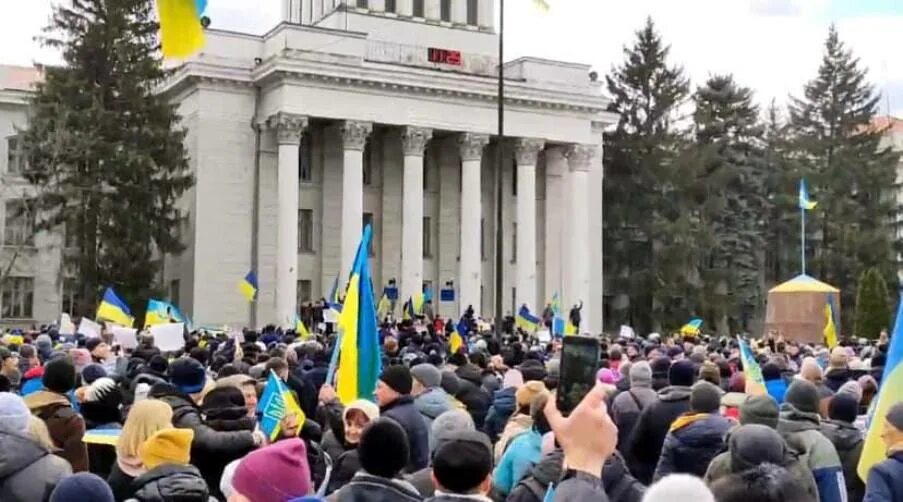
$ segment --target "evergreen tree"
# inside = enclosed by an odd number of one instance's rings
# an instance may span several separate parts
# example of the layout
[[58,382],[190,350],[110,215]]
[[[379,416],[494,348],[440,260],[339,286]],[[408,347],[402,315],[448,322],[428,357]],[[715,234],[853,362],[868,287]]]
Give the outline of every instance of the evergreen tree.
[[706,318],[724,334],[748,328],[748,323],[764,303],[760,271],[763,267],[764,217],[769,206],[765,196],[767,180],[766,162],[763,153],[763,129],[751,89],[737,85],[731,75],[717,75],[709,78],[694,94],[695,109],[694,118],[698,168],[697,179],[691,189],[702,229],[706,230],[710,244],[702,253],[699,266],[701,294],[700,305]]
[[855,298],[854,283],[865,267],[877,267],[885,277],[891,277],[894,254],[892,219],[896,208],[893,197],[886,191],[894,185],[899,156],[880,144],[884,132],[873,126],[880,97],[868,82],[866,70],[839,39],[836,28],[832,26],[827,37],[822,62],[816,77],[805,86],[803,98],[793,99],[790,109],[795,161],[811,186],[810,195],[819,202],[817,209],[807,214],[808,238],[814,251],[810,256],[812,274],[841,288],[844,308],[849,309]]
[[27,178],[46,190],[40,201],[43,228],[63,228],[75,250],[67,253],[67,266],[74,271],[79,285],[81,314],[90,313],[101,287],[112,284],[131,304],[150,295],[159,269],[159,254],[182,250],[177,231],[184,215],[176,206],[178,197],[193,184],[183,144],[185,135],[173,106],[154,91],[166,76],[161,64],[157,38],[158,26],[154,19],[151,0],[73,0],[55,7],[44,43],[61,51],[65,65],[46,68],[45,81],[38,86],[32,102],[30,125],[23,138],[28,164]]
[[881,330],[889,328],[890,314],[888,303],[888,293],[887,286],[881,272],[876,268],[872,267],[862,272],[858,284],[855,315],[855,336],[873,339],[877,338]]
[[616,130],[605,137],[604,222],[607,262],[611,268],[607,273],[620,296],[615,301],[613,323],[626,323],[644,331],[685,322],[690,308],[691,270],[695,260],[693,230],[696,225],[687,206],[689,202],[683,189],[689,177],[680,172],[686,164],[676,161],[684,147],[684,138],[674,130],[679,109],[688,96],[689,84],[682,69],[668,63],[669,46],[664,44],[650,18],[644,27],[637,32],[633,46],[624,48],[624,61],[606,77],[607,88],[612,99],[608,110],[619,115]]
[[800,273],[799,249],[800,235],[800,226],[798,204],[798,183],[801,176],[795,164],[791,161],[790,144],[788,140],[788,126],[782,119],[782,115],[773,101],[766,112],[764,128],[764,158],[766,170],[764,195],[769,204],[766,214],[764,251],[765,257],[765,265],[762,272],[764,285],[771,286],[789,280]]

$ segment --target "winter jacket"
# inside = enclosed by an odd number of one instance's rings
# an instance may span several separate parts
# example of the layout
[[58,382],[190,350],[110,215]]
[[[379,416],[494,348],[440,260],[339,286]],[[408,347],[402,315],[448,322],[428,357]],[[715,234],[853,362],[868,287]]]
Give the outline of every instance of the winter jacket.
[[497,441],[504,428],[507,421],[516,408],[516,387],[509,387],[499,390],[494,393],[492,404],[489,409],[486,417],[483,430],[493,443]]
[[864,502],[897,502],[903,499],[903,451],[895,451],[889,458],[874,466],[869,472],[866,484],[866,490],[864,498]]
[[493,474],[493,487],[500,493],[506,495],[510,493],[518,482],[528,473],[532,467],[540,461],[542,436],[537,430],[531,430],[514,438],[503,455]]
[[689,411],[690,388],[683,386],[670,386],[661,390],[658,394],[658,400],[652,403],[641,413],[628,441],[627,447],[623,451],[628,463],[630,472],[642,483],[646,485],[651,484],[655,469],[658,463],[665,438],[671,425],[678,416]]
[[[561,477],[563,454],[562,450],[556,450],[543,456],[540,462],[536,464],[529,475],[522,479],[507,498],[505,502],[543,502],[549,485],[558,483]],[[602,481],[604,489],[611,502],[641,502],[646,488],[630,475],[622,457],[616,452],[606,461],[602,471]]]
[[166,464],[144,473],[133,481],[134,496],[131,500],[139,502],[207,502],[215,499],[210,499],[208,487],[197,468],[192,465],[178,465]]
[[778,405],[784,404],[784,399],[788,386],[787,382],[782,378],[777,378],[779,379],[765,381],[765,386],[768,394],[777,401]]
[[410,452],[409,460],[404,472],[411,473],[428,466],[430,453],[429,446],[429,433],[426,423],[414,403],[413,398],[409,395],[404,395],[380,409],[380,416],[391,418],[401,425],[408,437]]
[[516,414],[510,417],[499,439],[495,444],[494,449],[494,463],[498,464],[511,441],[516,437],[530,430],[534,424],[531,416],[523,414]]
[[454,409],[450,396],[441,388],[430,388],[414,398],[414,405],[420,413],[426,424],[429,436],[429,451],[433,452],[435,438],[432,437],[431,431],[431,427],[433,420],[443,413],[450,410]]
[[479,369],[471,365],[467,365],[458,368],[455,372],[459,379],[460,387],[455,397],[465,405],[468,412],[471,416],[477,429],[482,429],[491,403],[491,397],[482,387],[482,378]]
[[132,358],[138,358],[143,359],[148,364],[153,356],[162,354],[159,348],[155,346],[151,345],[150,346],[142,344],[135,348],[132,354]]
[[40,502],[48,500],[57,483],[73,472],[67,461],[50,453],[36,442],[25,435],[0,430],[0,502]]
[[781,407],[780,419],[777,430],[785,439],[790,447],[800,453],[802,461],[812,472],[818,486],[819,498],[821,502],[841,502],[844,498],[841,492],[841,487],[846,486],[839,457],[833,444],[819,431],[820,421],[819,414],[799,411],[789,403],[784,403]]
[[617,395],[612,402],[610,409],[612,418],[618,428],[618,444],[621,449],[627,445],[634,427],[642,411],[657,399],[657,393],[650,387],[643,387],[635,386]]
[[[134,491],[132,484],[136,477],[129,472],[124,471],[120,463],[122,459],[118,459],[112,466],[110,474],[106,479],[113,492],[114,497],[117,502],[122,502],[133,497]],[[136,458],[137,461],[134,467],[137,471],[141,469],[140,460]]]
[[252,432],[247,430],[229,431],[218,431],[208,425],[203,419],[200,408],[192,401],[190,397],[180,392],[169,384],[157,384],[152,387],[148,396],[168,403],[173,411],[172,423],[174,427],[194,430],[194,438],[191,445],[191,463],[204,473],[212,473],[219,466],[223,466],[236,459],[241,458],[255,448]]
[[330,494],[336,491],[351,481],[356,474],[361,468],[359,454],[357,449],[349,449],[337,457],[332,460],[333,464],[328,486],[325,493]]
[[582,472],[577,472],[574,476],[564,480],[559,483],[555,490],[553,502],[582,502],[586,501],[601,502],[609,502],[602,479]]
[[826,371],[824,385],[836,393],[843,384],[852,379],[852,376],[850,370],[843,368],[831,368]]
[[350,482],[339,490],[328,497],[326,501],[333,502],[419,502],[423,500],[415,489],[408,482],[397,479],[389,479],[370,475],[359,471]]
[[[253,432],[257,424],[255,418],[247,416],[246,407],[230,405],[231,406],[205,407],[205,424],[215,431],[223,432],[230,431],[242,431]],[[211,496],[217,498],[224,498],[219,486],[221,477],[224,469],[235,458],[229,457],[210,457],[201,462],[194,462],[208,486]]]
[[73,408],[67,396],[43,390],[29,395],[25,398],[25,402],[33,414],[44,421],[55,446],[61,450],[58,455],[69,462],[73,472],[83,472],[88,471],[88,464],[87,449],[83,441],[85,430],[85,421]]
[[[116,461],[115,445],[91,443],[86,445],[89,463],[89,471],[104,479],[109,476]],[[97,427],[89,428],[89,430],[94,429],[121,429],[121,425],[117,424],[102,424]]]
[[672,425],[664,441],[661,456],[653,476],[654,482],[669,474],[691,474],[698,477],[703,477],[712,459],[725,448],[725,437],[733,424],[730,420],[716,414],[686,414],[679,417]]
[[321,444],[322,449],[326,452],[333,461],[333,462],[346,451],[349,449],[345,447],[344,442],[337,438],[336,433],[330,428],[328,428],[324,434]]
[[857,472],[858,465],[862,452],[864,441],[863,433],[852,424],[836,420],[827,419],[822,421],[820,430],[833,444],[841,461],[848,497],[848,502],[861,502],[865,492],[865,487]]

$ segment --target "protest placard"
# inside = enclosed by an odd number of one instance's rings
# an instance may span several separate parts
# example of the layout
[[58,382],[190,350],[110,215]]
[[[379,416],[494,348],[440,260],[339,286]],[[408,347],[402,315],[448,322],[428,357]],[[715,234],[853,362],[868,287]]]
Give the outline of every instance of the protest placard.
[[124,349],[133,349],[138,346],[137,335],[137,329],[116,326],[111,328],[114,340],[117,343]]
[[184,323],[170,323],[168,324],[161,324],[150,327],[149,330],[154,338],[154,344],[162,351],[166,352],[179,350],[184,346],[185,342],[183,334],[184,330]]
[[88,338],[99,338],[101,335],[102,329],[101,325],[87,318],[82,317],[80,324],[78,328],[77,333],[85,336]]
[[619,337],[626,339],[632,339],[636,336],[633,328],[627,325],[621,325],[620,330]]
[[70,315],[66,313],[62,313],[61,316],[60,324],[58,333],[61,335],[74,335],[76,331],[76,327],[72,321]]

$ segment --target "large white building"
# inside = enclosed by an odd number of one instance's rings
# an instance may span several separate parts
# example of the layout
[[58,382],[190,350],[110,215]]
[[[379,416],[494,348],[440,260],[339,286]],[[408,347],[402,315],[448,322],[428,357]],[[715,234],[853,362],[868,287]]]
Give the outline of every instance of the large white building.
[[[197,184],[182,199],[187,218],[182,234],[187,250],[165,258],[162,279],[174,300],[199,324],[260,325],[291,320],[300,303],[325,296],[336,276],[346,277],[365,222],[374,225],[371,265],[376,293],[394,279],[402,300],[428,286],[434,293],[434,309],[442,316],[457,316],[469,304],[485,316],[494,316],[495,176],[500,171],[503,189],[503,304],[507,313],[525,302],[536,312],[558,291],[565,307],[583,300],[585,327],[596,331],[602,328],[602,129],[611,123],[599,82],[595,82],[587,65],[523,57],[505,64],[505,160],[497,166],[497,34],[494,27],[495,0],[283,0],[283,22],[262,36],[210,29],[204,51],[182,64],[162,90],[177,105],[188,133],[186,142]],[[30,319],[49,320],[58,314],[63,280],[54,272],[57,288],[42,287],[47,271],[32,267],[35,299],[47,297],[48,306],[32,309]],[[237,282],[250,270],[256,270],[260,287],[258,300],[251,305],[237,293]],[[440,301],[440,289],[454,288],[455,301]],[[0,134],[8,131],[0,117]]]

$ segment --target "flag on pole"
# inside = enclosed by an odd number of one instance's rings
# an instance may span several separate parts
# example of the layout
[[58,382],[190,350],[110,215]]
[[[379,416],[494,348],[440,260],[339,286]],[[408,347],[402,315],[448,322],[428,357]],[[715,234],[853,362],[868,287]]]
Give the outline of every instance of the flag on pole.
[[458,352],[460,348],[466,345],[465,337],[467,336],[467,332],[466,325],[462,318],[458,323],[453,326],[453,330],[449,339],[449,345],[450,353],[454,354]]
[[826,323],[823,333],[826,345],[830,350],[837,346],[838,342],[836,326],[835,312],[833,296],[829,293],[827,295],[827,299],[824,312],[825,312]]
[[686,335],[695,336],[699,334],[701,327],[703,323],[703,320],[699,318],[692,318],[688,323],[681,327],[680,332],[682,335]]
[[870,470],[873,466],[887,458],[886,450],[881,437],[881,432],[884,425],[885,417],[890,408],[897,403],[903,401],[903,294],[899,302],[893,333],[888,350],[879,392],[873,402],[874,406],[868,421],[868,428],[857,471],[862,480],[866,481]]
[[310,338],[311,335],[303,322],[297,314],[295,317],[295,330],[297,335],[301,337],[302,340],[306,340]]
[[541,323],[541,319],[531,313],[529,309],[526,305],[522,305],[519,310],[516,319],[516,324],[527,332],[535,332],[540,324]]
[[805,180],[801,178],[799,186],[799,194],[798,207],[803,210],[812,210],[817,206],[817,202],[810,200]]
[[277,439],[281,431],[282,420],[289,414],[295,414],[298,418],[298,431],[300,432],[306,417],[291,392],[273,370],[271,370],[264,390],[258,403],[257,411],[260,415],[260,429],[271,442]]
[[160,300],[150,299],[149,298],[146,310],[144,328],[160,324],[167,324],[171,322],[169,304]]
[[381,363],[374,296],[371,285],[368,251],[372,233],[371,225],[366,225],[356,255],[341,315],[339,321],[340,339],[336,345],[339,351],[336,369],[337,382],[336,386],[337,394],[343,405],[357,399],[365,399],[372,400],[381,368]]
[[102,300],[97,310],[96,319],[108,321],[126,327],[132,327],[134,323],[134,319],[128,306],[120,299],[112,288],[108,287],[105,292]]
[[737,338],[740,349],[741,360],[745,379],[745,393],[752,395],[762,395],[767,394],[763,375],[759,364],[756,360],[749,346],[743,339],[738,336]]
[[561,311],[561,305],[560,294],[557,292],[555,292],[550,303],[550,306],[554,316],[559,316]]
[[201,9],[206,8],[206,0],[157,0],[157,7],[159,18],[161,47],[164,58],[184,58],[192,55],[199,51],[205,45],[204,32],[200,19]]
[[569,336],[578,334],[577,333],[577,328],[569,319],[565,321],[564,330],[564,336]]
[[258,293],[258,284],[256,275],[253,271],[249,271],[239,284],[239,289],[249,302],[255,301]]
[[377,309],[378,319],[382,320],[387,316],[391,309],[391,302],[388,297],[385,291],[379,301]]

